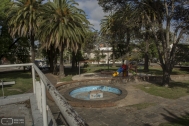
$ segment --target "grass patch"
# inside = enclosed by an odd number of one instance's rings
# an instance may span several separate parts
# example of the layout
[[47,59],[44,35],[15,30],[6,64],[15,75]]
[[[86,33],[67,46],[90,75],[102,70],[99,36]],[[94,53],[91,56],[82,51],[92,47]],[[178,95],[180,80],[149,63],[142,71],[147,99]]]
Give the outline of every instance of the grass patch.
[[177,117],[176,119],[174,118],[171,122],[165,123],[160,124],[159,126],[188,126],[189,122],[189,114],[186,115],[181,117]]
[[72,75],[68,75],[65,77],[60,79],[60,81],[63,81],[66,82],[64,81],[69,82],[67,81],[72,81],[72,77],[74,77]]
[[[24,93],[31,89],[32,89],[33,85],[32,84],[32,77],[30,72],[22,72],[18,71],[20,72],[11,72],[1,73],[0,78],[0,80],[7,81],[15,81],[15,84],[14,85],[10,85],[4,86],[4,92],[5,96],[20,94]],[[0,88],[0,96],[3,96],[2,87],[1,85]]]
[[189,85],[188,81],[184,81],[182,82],[170,82],[171,87],[169,88],[166,87],[153,84],[135,85],[137,86],[134,86],[152,95],[159,96],[165,98],[171,99],[175,99],[179,98],[183,96],[189,95]]
[[141,104],[136,104],[128,106],[129,107],[136,108],[138,110],[144,109],[149,107],[152,106],[157,105],[154,103],[139,103]]
[[[142,66],[138,67],[138,73],[142,73],[141,72],[143,73],[157,75],[162,75],[163,74],[162,69],[160,66],[153,67],[149,67],[149,71],[144,71],[143,67],[144,68],[143,66],[141,67]],[[173,68],[173,70],[171,74],[172,75],[180,75],[189,74],[189,70],[187,69]]]
[[[83,72],[84,70],[86,74],[87,73],[100,72],[105,70],[108,71],[106,70],[113,71],[118,71],[116,70],[120,67],[115,67],[109,66],[109,70],[108,67],[108,65],[104,64],[106,65],[102,64],[98,64],[100,65],[89,65],[89,66],[85,68],[81,68],[83,69]],[[121,65],[120,64],[120,66],[121,66]]]

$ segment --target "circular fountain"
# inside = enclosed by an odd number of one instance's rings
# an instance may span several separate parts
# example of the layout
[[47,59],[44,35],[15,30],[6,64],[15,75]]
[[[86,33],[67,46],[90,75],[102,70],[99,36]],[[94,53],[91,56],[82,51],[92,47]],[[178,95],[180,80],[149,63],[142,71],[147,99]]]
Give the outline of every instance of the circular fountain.
[[111,107],[116,105],[116,101],[118,101],[126,97],[127,93],[127,91],[123,88],[108,84],[91,84],[89,85],[82,85],[76,86],[73,88],[67,89],[63,94],[63,95],[68,101],[72,106],[81,107]]
[[73,90],[69,93],[71,97],[83,100],[104,100],[113,98],[118,96],[121,95],[122,91],[119,89],[114,87],[101,85],[95,85],[91,86],[86,86],[78,88],[77,88]]

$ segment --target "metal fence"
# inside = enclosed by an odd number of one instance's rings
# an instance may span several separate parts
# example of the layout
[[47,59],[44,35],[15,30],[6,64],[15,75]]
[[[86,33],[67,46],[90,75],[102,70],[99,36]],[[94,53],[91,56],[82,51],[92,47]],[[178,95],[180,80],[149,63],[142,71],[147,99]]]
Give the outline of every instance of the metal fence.
[[[44,126],[48,126],[47,119],[47,112],[46,95],[46,90],[50,93],[57,106],[58,106],[62,114],[67,122],[70,126],[87,126],[87,124],[81,118],[77,113],[69,104],[65,98],[58,92],[54,86],[47,78],[42,72],[35,64],[31,63],[27,63],[25,64],[20,64],[4,65],[0,65],[0,68],[11,67],[29,66],[31,66],[32,73],[33,89],[33,93],[35,94],[37,101],[38,108],[42,114],[43,118],[43,124]],[[36,74],[38,74],[40,81],[36,81]]]

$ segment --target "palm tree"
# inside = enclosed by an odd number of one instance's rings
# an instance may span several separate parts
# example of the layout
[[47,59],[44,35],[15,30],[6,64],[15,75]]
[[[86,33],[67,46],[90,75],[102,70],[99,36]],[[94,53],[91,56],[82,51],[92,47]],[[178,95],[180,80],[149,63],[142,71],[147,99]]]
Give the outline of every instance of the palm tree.
[[[123,50],[122,52],[120,52],[122,58],[128,51],[129,51],[128,46],[130,42],[131,37],[131,33],[133,30],[135,26],[136,25],[132,25],[136,22],[132,19],[132,17],[135,12],[134,5],[130,4],[125,4],[127,5],[122,6],[122,8],[121,8],[115,12],[115,13],[105,17],[106,18],[102,20],[101,25],[101,33],[104,34],[109,34],[112,38],[113,43],[112,41],[114,55],[115,55],[115,45],[117,45],[117,49]],[[123,46],[124,47],[124,51],[123,48]],[[118,43],[115,42],[117,41]],[[114,56],[113,58],[114,61]]]
[[[149,71],[149,47],[150,43],[149,43],[152,33],[150,30],[150,28],[152,24],[148,21],[147,16],[149,17],[152,22],[153,22],[157,21],[158,17],[158,16],[162,16],[158,14],[161,14],[156,12],[158,11],[155,9],[153,9],[160,5],[159,2],[160,1],[148,0],[144,0],[139,4],[138,15],[138,19],[141,29],[143,29],[144,36],[144,40],[146,44],[145,45],[145,52],[144,57],[145,61],[144,68],[145,71]],[[161,11],[163,10],[159,10],[159,12]]]
[[7,18],[9,29],[10,34],[13,38],[20,37],[28,37],[26,38],[30,39],[31,47],[31,59],[34,64],[35,61],[35,53],[34,48],[35,44],[34,43],[36,35],[37,30],[38,28],[37,21],[38,17],[37,19],[39,13],[39,9],[41,5],[41,0],[16,0],[18,1],[10,2],[9,8],[7,11]]
[[[114,18],[113,16],[115,15],[112,13],[111,12],[108,16],[104,16],[104,19],[101,20],[101,25],[100,23],[101,27],[100,34],[104,36],[106,37],[104,38],[108,38],[109,35],[110,38],[109,39],[113,40],[113,36],[114,32],[113,28],[115,19]],[[115,46],[113,41],[112,46],[113,44],[113,65],[111,66],[115,66],[115,52],[114,54],[115,50]],[[109,63],[108,61],[108,65],[109,67]],[[108,44],[110,43],[109,41]],[[108,60],[109,62],[109,59]]]
[[86,18],[84,11],[81,10],[76,7],[77,3],[76,3],[72,0],[54,0],[53,2],[49,2],[43,5],[41,15],[40,14],[41,19],[39,35],[40,40],[44,43],[45,43],[47,48],[48,48],[52,45],[60,50],[60,62],[59,75],[60,77],[64,77],[63,60],[63,53],[65,48],[70,48],[74,51],[77,52],[78,47],[78,43],[83,42],[84,37],[88,30],[89,21]]

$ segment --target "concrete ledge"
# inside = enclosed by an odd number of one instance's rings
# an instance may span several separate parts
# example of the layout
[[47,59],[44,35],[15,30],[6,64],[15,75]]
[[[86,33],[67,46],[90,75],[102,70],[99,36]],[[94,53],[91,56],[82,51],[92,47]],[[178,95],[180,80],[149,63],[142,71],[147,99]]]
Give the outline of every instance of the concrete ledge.
[[5,98],[1,97],[0,98],[0,105],[4,105],[9,104],[20,102],[30,99],[30,97],[31,97],[35,94],[31,93],[26,93],[28,94],[21,94],[17,95],[5,96]]
[[37,101],[34,95],[31,97],[30,98],[31,109],[33,120],[33,125],[36,126],[43,126],[43,118],[41,113],[40,115],[40,112],[37,106]]

